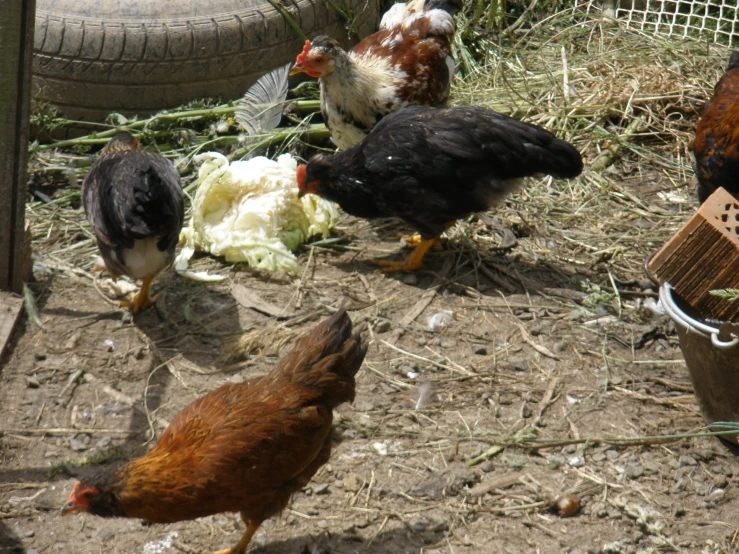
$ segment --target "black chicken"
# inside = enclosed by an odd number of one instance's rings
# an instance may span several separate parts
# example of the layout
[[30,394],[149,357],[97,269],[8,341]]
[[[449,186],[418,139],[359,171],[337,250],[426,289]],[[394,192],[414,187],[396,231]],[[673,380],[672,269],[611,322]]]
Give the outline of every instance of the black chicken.
[[297,177],[300,194],[313,193],[338,203],[348,213],[361,218],[398,217],[415,227],[423,240],[405,262],[378,262],[387,271],[412,271],[420,268],[425,254],[439,239],[442,232],[457,220],[488,209],[514,190],[524,177],[540,174],[569,178],[579,175],[583,167],[581,155],[573,146],[541,128],[480,107],[468,106],[445,109],[415,107],[407,108],[385,117],[362,142],[333,156],[316,155],[305,165],[298,166]]
[[127,132],[115,136],[106,146],[91,168],[82,185],[82,200],[86,214],[97,240],[97,244],[108,272],[114,280],[122,274],[143,281],[141,290],[128,301],[119,302],[121,306],[130,308],[135,313],[150,306],[156,298],[150,298],[149,291],[153,278],[172,263],[175,250],[184,221],[184,207],[179,175],[172,163],[161,155],[137,150],[137,139]]

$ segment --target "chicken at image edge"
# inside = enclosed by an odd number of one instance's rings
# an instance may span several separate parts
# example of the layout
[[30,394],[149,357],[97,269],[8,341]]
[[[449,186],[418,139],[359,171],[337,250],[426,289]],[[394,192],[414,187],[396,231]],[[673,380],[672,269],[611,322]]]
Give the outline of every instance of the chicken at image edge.
[[82,202],[104,263],[107,271],[114,280],[123,275],[143,282],[140,291],[128,301],[120,301],[119,305],[130,308],[134,314],[152,305],[156,298],[150,298],[149,291],[153,278],[171,265],[184,221],[184,204],[179,175],[173,164],[161,155],[138,150],[138,140],[128,133],[120,133],[110,140],[84,179],[82,187]]
[[347,52],[340,47],[338,42],[326,36],[319,36],[306,42],[303,52],[297,56],[291,75],[302,72],[319,79],[321,92],[321,111],[334,143],[340,149],[346,149],[363,139],[376,123],[388,114],[410,105],[441,106],[447,102],[455,66],[451,51],[455,30],[454,14],[462,7],[462,0],[413,0],[405,4],[396,4],[384,15],[378,32],[365,38]]
[[253,378],[239,384],[227,384],[198,399],[178,413],[151,452],[115,471],[106,470],[77,481],[62,514],[82,511],[104,517],[140,518],[151,523],[171,523],[227,512],[240,512],[247,528],[238,545],[219,554],[243,554],[260,523],[284,510],[293,493],[305,487],[318,469],[330,459],[331,447],[332,409],[354,399],[356,374],[364,359],[367,347],[362,331],[352,332],[352,322],[344,310],[340,310],[299,340],[291,351],[266,376]]
[[423,240],[405,262],[378,261],[385,271],[413,271],[422,267],[422,261],[429,248],[438,242],[441,234],[458,220],[477,212],[483,212],[499,202],[519,185],[524,177],[545,174],[563,178],[573,178],[581,173],[583,166],[581,155],[573,146],[541,128],[478,106],[467,106],[445,109],[418,107],[407,108],[385,117],[362,142],[332,156],[318,154],[297,169],[299,195],[314,193],[339,204],[346,213],[362,218],[397,217],[414,227]]
[[701,204],[718,188],[722,187],[732,194],[739,194],[739,51],[735,51],[731,54],[726,72],[716,85],[712,99],[707,104],[697,127],[693,150],[695,157],[695,168],[698,181],[697,193]]

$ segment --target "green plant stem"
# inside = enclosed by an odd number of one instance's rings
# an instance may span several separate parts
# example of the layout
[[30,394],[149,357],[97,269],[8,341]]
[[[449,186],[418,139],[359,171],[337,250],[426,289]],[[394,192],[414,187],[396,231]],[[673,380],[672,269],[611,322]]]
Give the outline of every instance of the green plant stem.
[[279,128],[267,133],[264,139],[258,142],[253,143],[246,147],[238,149],[228,156],[229,160],[239,159],[256,150],[263,149],[283,142],[296,135],[300,136],[305,140],[317,141],[318,140],[324,140],[330,137],[330,131],[322,124],[312,124],[303,130],[300,128]]

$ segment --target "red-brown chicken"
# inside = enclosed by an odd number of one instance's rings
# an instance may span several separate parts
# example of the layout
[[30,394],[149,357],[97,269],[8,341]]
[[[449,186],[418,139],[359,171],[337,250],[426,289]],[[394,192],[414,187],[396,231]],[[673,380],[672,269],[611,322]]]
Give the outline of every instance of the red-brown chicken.
[[406,4],[397,4],[384,15],[380,31],[367,37],[356,45],[347,54],[332,38],[320,36],[306,42],[303,52],[298,56],[291,74],[303,72],[320,80],[322,114],[334,142],[342,151],[363,139],[379,120],[388,114],[410,105],[441,106],[447,101],[454,70],[451,46],[455,30],[454,14],[462,5],[462,0],[413,0]]
[[349,214],[362,218],[399,217],[417,229],[423,240],[405,262],[378,262],[388,271],[412,271],[420,268],[425,254],[439,239],[442,232],[457,220],[487,209],[499,202],[521,182],[522,178],[542,173],[567,178],[578,176],[583,166],[580,154],[573,146],[541,128],[477,106],[443,109],[415,107],[403,109],[384,118],[363,141],[349,149],[331,156],[317,155],[297,170],[299,194],[313,193],[338,203]]
[[331,449],[332,410],[341,403],[353,401],[355,391],[354,376],[362,364],[366,351],[366,340],[359,332],[352,334],[352,324],[347,312],[340,310],[298,341],[295,346],[268,375],[238,384],[225,385],[192,403],[178,414],[150,452],[116,471],[105,471],[77,482],[62,513],[85,511],[99,516],[136,518],[155,523],[171,523],[226,512],[240,512],[247,528],[238,545],[220,554],[243,554],[260,524],[283,510],[294,492],[304,488],[319,468],[328,461]]
[[122,274],[143,281],[141,290],[129,300],[118,303],[136,312],[151,305],[154,300],[149,297],[150,286],[154,277],[171,265],[184,221],[184,207],[179,175],[172,162],[158,154],[138,150],[138,141],[129,133],[120,133],[110,140],[85,177],[82,187],[82,201],[106,269],[114,280]]
[[732,194],[739,194],[739,50],[731,54],[727,70],[716,86],[713,97],[706,106],[697,128],[693,149],[695,157],[695,168],[698,181],[697,193],[701,204],[718,188],[722,187]]

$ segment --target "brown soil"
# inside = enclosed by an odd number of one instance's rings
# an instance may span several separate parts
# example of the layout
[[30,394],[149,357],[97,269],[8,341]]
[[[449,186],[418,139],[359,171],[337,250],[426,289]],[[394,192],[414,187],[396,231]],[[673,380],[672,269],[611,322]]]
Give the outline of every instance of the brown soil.
[[[86,275],[59,268],[37,250],[35,293],[44,332],[25,321],[4,360],[0,396],[4,417],[0,449],[0,552],[153,553],[215,551],[234,544],[244,528],[235,513],[167,526],[81,515],[64,518],[59,513],[77,476],[142,454],[182,407],[216,386],[269,371],[277,359],[274,347],[246,364],[221,361],[244,331],[272,329],[276,320],[238,303],[230,288],[240,284],[296,317],[314,314],[295,328],[302,334],[343,302],[354,319],[370,322],[372,341],[353,405],[340,407],[335,421],[340,441],[330,461],[279,518],[265,522],[252,544],[253,553],[338,553],[621,552],[732,552],[736,550],[739,462],[716,438],[695,438],[662,444],[610,445],[606,439],[698,432],[703,426],[671,321],[642,308],[642,302],[657,295],[635,266],[563,255],[546,231],[547,215],[529,211],[519,195],[497,212],[467,222],[427,258],[427,269],[415,275],[382,275],[367,260],[404,254],[396,237],[402,226],[344,218],[334,234],[342,241],[301,251],[302,279],[269,275],[202,257],[200,266],[228,275],[225,283],[205,284],[185,280],[170,271],[156,282],[161,297],[156,307],[132,318],[106,301]],[[551,508],[551,499],[571,491],[583,505],[574,517],[564,518]],[[515,231],[519,242],[511,251],[496,251],[479,237],[495,237],[501,226]],[[649,203],[673,209],[656,195],[660,182],[655,173],[651,188],[638,190],[624,178],[623,186]],[[592,440],[536,450],[531,438]],[[436,314],[448,324],[431,330],[428,319]],[[491,443],[504,441],[510,445],[491,452]],[[466,464],[487,452],[475,466]],[[617,284],[620,302],[611,294]]]

